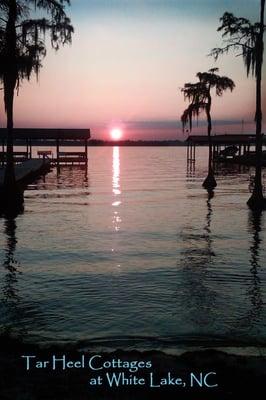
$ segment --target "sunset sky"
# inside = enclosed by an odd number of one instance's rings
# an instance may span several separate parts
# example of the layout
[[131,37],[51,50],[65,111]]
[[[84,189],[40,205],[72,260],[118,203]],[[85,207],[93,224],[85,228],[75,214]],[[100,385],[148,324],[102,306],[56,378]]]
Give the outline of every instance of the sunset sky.
[[[221,34],[216,32],[220,17],[224,11],[229,11],[238,16],[244,16],[254,21],[259,19],[259,0],[78,0],[72,0],[72,5],[68,11],[75,29],[72,45],[64,47],[56,53],[50,49],[44,62],[39,81],[33,78],[30,83],[24,82],[15,101],[15,127],[24,127],[91,128],[93,137],[106,139],[113,126],[123,128],[125,139],[167,139],[184,138],[180,123],[180,117],[186,105],[180,91],[185,82],[194,82],[197,71],[204,71],[214,66],[220,67],[220,73],[235,80],[236,86],[234,93],[227,92],[221,99],[215,99],[213,106],[214,132],[254,131],[255,89],[255,81],[251,78],[247,79],[242,58],[232,55],[225,56],[216,63],[207,55],[212,48],[221,45]],[[1,100],[1,125],[4,126],[4,114]],[[204,131],[204,126],[200,126],[194,131]],[[240,123],[244,119],[244,125]]]

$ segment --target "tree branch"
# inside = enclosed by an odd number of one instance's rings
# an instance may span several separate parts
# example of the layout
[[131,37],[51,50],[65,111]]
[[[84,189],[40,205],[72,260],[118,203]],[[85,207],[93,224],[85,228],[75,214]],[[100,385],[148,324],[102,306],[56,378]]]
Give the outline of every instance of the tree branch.
[[227,46],[220,48],[213,48],[209,54],[206,56],[211,56],[215,58],[216,60],[218,57],[218,56],[228,52],[230,49],[231,48],[241,47],[250,50],[252,50],[252,47],[238,42],[230,44],[227,45]]

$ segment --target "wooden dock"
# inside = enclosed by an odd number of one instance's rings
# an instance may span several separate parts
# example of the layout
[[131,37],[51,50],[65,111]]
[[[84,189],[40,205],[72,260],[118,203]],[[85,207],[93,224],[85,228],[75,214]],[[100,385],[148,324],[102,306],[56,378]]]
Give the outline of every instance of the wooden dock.
[[[22,147],[22,151],[14,151],[14,162],[18,163],[23,161],[32,159],[32,155],[33,151],[32,147],[35,146],[39,148],[37,153],[40,158],[49,158],[51,163],[54,166],[67,165],[87,165],[88,161],[88,142],[90,138],[90,129],[43,129],[13,128],[13,139],[14,147]],[[2,141],[2,151],[0,151],[0,162],[3,166],[6,162],[7,129],[0,129],[0,144]],[[51,150],[41,149],[42,146],[49,147]],[[52,147],[56,151],[53,155]],[[83,152],[78,148],[83,147]]]
[[57,158],[51,157],[53,158],[49,158],[53,166],[66,165],[73,165],[71,166],[78,165],[82,165],[87,164],[88,160],[88,156],[87,153],[83,152],[71,152],[67,151],[69,152],[58,152],[57,157]]
[[[30,159],[19,164],[15,165],[15,177],[16,181],[22,188],[35,179],[39,176],[46,173],[50,170],[50,159]],[[1,167],[0,172],[0,190],[3,186],[4,182],[4,177],[5,169]]]
[[[212,154],[215,162],[243,164],[246,165],[256,165],[256,160],[255,153],[251,149],[255,149],[256,141],[256,134],[220,134],[211,136]],[[208,139],[207,135],[191,135],[186,139],[187,149],[187,162],[195,162],[196,158],[196,147],[201,146],[208,146]],[[262,136],[262,145],[264,149],[266,145],[266,137]],[[265,155],[263,159],[266,159]]]

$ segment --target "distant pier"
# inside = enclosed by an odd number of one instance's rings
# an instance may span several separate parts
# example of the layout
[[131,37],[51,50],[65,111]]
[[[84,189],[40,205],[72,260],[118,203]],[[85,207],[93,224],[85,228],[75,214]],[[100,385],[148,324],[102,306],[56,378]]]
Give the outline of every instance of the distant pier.
[[[227,163],[233,163],[247,165],[255,165],[256,161],[255,153],[256,135],[252,134],[225,134],[221,135],[215,135],[211,136],[211,140],[213,160],[216,162]],[[192,163],[196,161],[196,147],[201,146],[208,146],[208,135],[191,135],[186,139],[187,149],[187,161]],[[266,153],[264,150],[263,155],[263,166],[266,166]],[[266,138],[262,135],[262,143],[264,148],[266,145]]]

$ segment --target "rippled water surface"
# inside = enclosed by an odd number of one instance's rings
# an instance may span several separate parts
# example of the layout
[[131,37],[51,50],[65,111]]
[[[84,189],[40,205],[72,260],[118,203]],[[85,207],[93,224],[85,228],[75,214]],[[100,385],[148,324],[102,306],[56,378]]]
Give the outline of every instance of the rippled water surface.
[[249,195],[249,178],[253,171],[231,166],[217,170],[218,187],[211,199],[201,185],[206,173],[206,149],[197,150],[197,164],[187,166],[185,148],[171,147],[89,147],[89,170],[73,167],[61,167],[60,171],[54,170],[25,191],[25,212],[14,220],[0,219],[1,297],[1,326],[23,331],[27,337],[42,341],[86,341],[90,343],[156,343],[188,343],[211,342],[253,344],[266,342],[265,283],[266,279],[265,214],[253,215],[245,205]]

